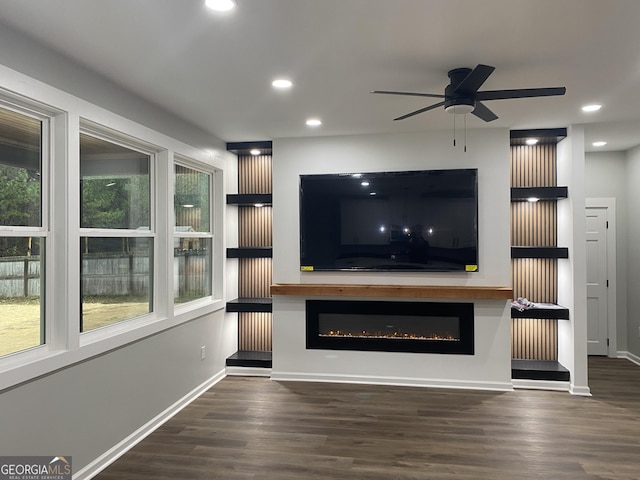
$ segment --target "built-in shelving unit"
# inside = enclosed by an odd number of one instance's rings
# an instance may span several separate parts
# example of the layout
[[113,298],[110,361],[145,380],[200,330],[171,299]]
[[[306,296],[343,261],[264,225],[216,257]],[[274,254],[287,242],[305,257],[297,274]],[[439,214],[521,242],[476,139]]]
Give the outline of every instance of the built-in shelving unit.
[[249,207],[259,205],[272,205],[272,194],[227,194],[227,204],[230,205],[245,206]]
[[511,246],[511,258],[551,258],[555,259],[564,258],[564,259],[569,258],[569,251],[567,247],[547,246]]
[[530,360],[512,359],[512,378],[520,380],[564,381],[567,382],[570,380],[570,371],[556,361],[544,360]]
[[238,313],[238,351],[226,360],[226,365],[244,371],[248,368],[255,369],[269,369],[272,363],[271,344],[271,316],[273,307],[270,295],[272,250],[271,243],[271,214],[272,204],[271,181],[271,142],[252,142],[228,143],[226,149],[238,155],[238,194],[227,194],[226,203],[238,207],[238,231],[239,247],[227,248],[227,259],[238,259],[238,298],[227,301],[226,312]]
[[564,186],[557,186],[553,187],[511,187],[511,201],[531,201],[532,199],[536,199],[536,201],[551,201],[568,198],[568,187]]
[[258,368],[271,368],[272,364],[272,352],[268,351],[246,351],[240,350],[228,358],[227,357],[226,363],[227,367]]
[[247,297],[243,297],[226,302],[226,312],[255,312],[272,313],[272,298],[270,297],[251,298]]
[[[569,248],[557,246],[557,215],[556,202],[568,198],[568,187],[556,185],[556,144],[566,136],[566,129],[548,129],[544,130],[524,130],[511,132],[511,234],[512,282],[515,297],[523,297],[534,304],[529,308],[521,310],[512,306],[512,379],[524,380],[569,381],[570,372],[558,362],[558,331],[557,322],[571,318],[569,309],[557,304],[558,289],[557,262],[569,258]],[[529,138],[538,138],[538,144],[530,146],[525,142]]]
[[558,304],[544,303],[536,303],[534,307],[528,309],[522,310],[512,307],[511,312],[511,318],[527,318],[544,319],[567,320],[569,319],[569,309]]
[[272,247],[238,247],[236,248],[227,248],[227,258],[272,258]]

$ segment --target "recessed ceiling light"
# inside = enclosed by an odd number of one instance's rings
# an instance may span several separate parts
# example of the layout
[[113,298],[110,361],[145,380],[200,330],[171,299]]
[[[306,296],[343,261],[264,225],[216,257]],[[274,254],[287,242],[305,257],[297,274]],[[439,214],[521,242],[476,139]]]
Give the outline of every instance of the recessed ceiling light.
[[258,149],[251,149],[250,152],[251,155],[260,155],[261,153],[262,152]]
[[597,147],[601,147],[606,145],[608,143],[604,141],[597,141],[592,143],[592,146]]
[[261,203],[257,203],[253,205],[255,206],[253,207],[260,208],[264,207],[264,204]]
[[361,186],[368,186],[371,184],[367,181],[362,181],[361,184]]
[[272,86],[278,89],[287,89],[292,87],[292,83],[290,80],[286,79],[277,79],[272,82]]
[[527,198],[527,201],[531,203],[535,203],[539,201],[539,198],[537,197],[531,197]]
[[185,208],[194,208],[194,205],[192,204],[183,204],[185,205],[181,205]]
[[314,118],[313,118],[306,120],[306,125],[314,127],[319,126],[322,124],[322,121],[318,119]]
[[535,138],[528,138],[530,139],[526,139],[525,143],[528,145],[536,145],[539,141],[539,139]]
[[233,9],[236,5],[236,0],[206,0],[205,5],[209,8],[216,11],[228,11]]
[[589,105],[586,105],[582,107],[582,111],[585,112],[594,112],[600,110],[602,107],[602,105],[598,104],[593,104]]

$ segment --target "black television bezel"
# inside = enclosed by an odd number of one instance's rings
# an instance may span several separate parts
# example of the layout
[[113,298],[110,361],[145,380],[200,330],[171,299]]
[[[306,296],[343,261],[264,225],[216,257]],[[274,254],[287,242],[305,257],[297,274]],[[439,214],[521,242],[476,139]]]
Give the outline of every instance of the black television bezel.
[[[438,169],[431,169],[396,171],[380,171],[310,174],[299,174],[299,181],[299,256],[301,272],[378,272],[391,273],[395,272],[402,273],[450,273],[454,274],[461,273],[474,273],[479,271],[479,208],[478,185],[478,168],[446,168]],[[475,209],[474,213],[475,219],[474,225],[475,237],[475,264],[461,264],[461,268],[402,268],[396,267],[382,268],[360,267],[337,268],[318,267],[302,263],[305,249],[303,235],[305,219],[303,213],[303,178],[341,178],[352,177],[356,175],[367,176],[408,176],[421,174],[442,174],[448,172],[472,172],[474,176],[474,191]]]

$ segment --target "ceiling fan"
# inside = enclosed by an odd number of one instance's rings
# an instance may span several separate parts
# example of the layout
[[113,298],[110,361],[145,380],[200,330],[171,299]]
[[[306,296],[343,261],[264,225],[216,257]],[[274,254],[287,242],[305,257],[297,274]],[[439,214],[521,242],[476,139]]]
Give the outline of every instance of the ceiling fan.
[[469,68],[459,68],[448,71],[450,83],[445,89],[444,95],[423,93],[390,91],[382,91],[378,90],[370,92],[376,94],[382,94],[442,98],[442,101],[398,117],[393,120],[402,120],[427,111],[443,106],[448,113],[461,114],[471,113],[486,122],[494,121],[499,117],[482,103],[481,101],[565,95],[566,87],[535,88],[482,91],[477,91],[496,68],[492,66],[479,64],[473,70]]

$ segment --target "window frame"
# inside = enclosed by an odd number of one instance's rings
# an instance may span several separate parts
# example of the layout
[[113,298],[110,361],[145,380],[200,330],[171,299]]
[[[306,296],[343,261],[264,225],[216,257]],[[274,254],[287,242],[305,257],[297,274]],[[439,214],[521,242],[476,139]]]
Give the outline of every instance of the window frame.
[[49,299],[53,297],[47,289],[50,283],[46,278],[53,267],[51,256],[47,254],[50,245],[51,233],[49,227],[49,211],[51,187],[50,169],[52,146],[52,127],[54,112],[36,103],[19,99],[0,91],[0,108],[21,115],[40,121],[40,226],[32,226],[0,225],[0,237],[32,237],[39,238],[42,243],[41,247],[40,274],[40,328],[39,335],[42,343],[1,356],[0,359],[8,358],[13,359],[33,356],[50,349],[54,335],[52,322],[48,321],[51,317],[51,309],[49,305]]
[[[211,294],[183,303],[176,303],[172,295],[173,308],[178,312],[185,312],[197,307],[209,304],[216,299],[216,268],[218,264],[216,261],[216,223],[221,214],[218,214],[215,208],[216,203],[216,176],[218,171],[212,166],[204,164],[184,155],[175,153],[171,165],[172,174],[171,217],[172,243],[177,239],[182,238],[205,238],[210,239],[211,243],[210,274]],[[209,228],[207,232],[202,231],[196,232],[176,232],[177,227],[175,215],[175,172],[176,166],[188,168],[207,175],[209,179],[209,199],[208,208]],[[175,288],[172,281],[172,288]]]
[[[98,238],[147,238],[151,240],[153,257],[150,262],[150,290],[151,300],[149,313],[125,319],[119,320],[104,326],[85,331],[81,331],[82,319],[82,308],[80,308],[78,329],[82,345],[84,336],[89,341],[102,339],[109,335],[109,330],[118,331],[123,330],[111,328],[118,324],[130,322],[134,325],[148,322],[158,318],[158,294],[156,290],[157,280],[156,276],[158,257],[156,250],[158,237],[156,229],[156,183],[157,157],[160,150],[144,142],[122,133],[91,124],[87,121],[81,121],[78,133],[78,145],[80,145],[80,135],[83,134],[149,156],[149,230],[129,229],[79,227],[77,240],[80,244],[82,239],[87,237]],[[82,283],[81,265],[82,259],[82,251],[78,257],[79,278]],[[80,198],[78,204],[78,215],[80,215],[80,205],[82,201],[82,190],[80,189]],[[80,304],[82,304],[82,289],[80,284]]]

